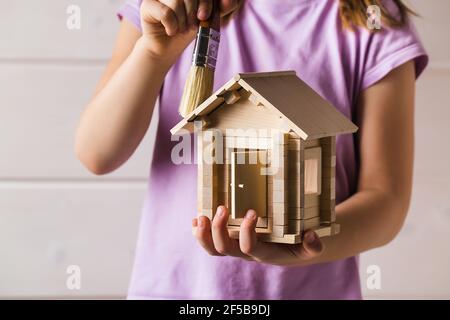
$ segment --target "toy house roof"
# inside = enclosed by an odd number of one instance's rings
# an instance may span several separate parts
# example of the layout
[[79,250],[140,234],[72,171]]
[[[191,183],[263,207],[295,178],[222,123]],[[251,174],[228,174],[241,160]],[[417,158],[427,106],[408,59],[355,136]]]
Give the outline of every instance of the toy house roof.
[[277,116],[282,117],[286,122],[289,128],[305,140],[313,139],[340,134],[355,132],[358,128],[348,119],[298,77],[294,71],[285,71],[281,72],[255,73],[242,73],[237,75],[218,90],[172,129],[171,133],[175,135],[180,133],[181,129],[193,130],[193,123],[197,118],[205,116],[225,104],[225,97],[228,92],[244,89],[257,97],[260,102]]

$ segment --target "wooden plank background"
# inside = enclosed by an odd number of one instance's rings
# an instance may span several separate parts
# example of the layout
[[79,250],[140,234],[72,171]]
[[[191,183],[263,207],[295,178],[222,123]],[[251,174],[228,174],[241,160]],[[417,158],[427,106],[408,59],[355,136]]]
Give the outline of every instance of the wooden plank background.
[[[445,15],[450,9],[450,2],[443,0],[421,1],[405,1],[422,16],[415,20],[416,26],[430,56],[430,65],[417,83],[416,96],[416,135],[414,181],[411,206],[405,225],[396,239],[387,246],[361,255],[360,273],[362,287],[366,298],[450,298],[450,278],[448,274],[450,267],[450,256],[447,252],[450,241],[450,170],[449,165],[450,151],[448,140],[450,133],[449,121],[450,117],[450,56],[450,43],[445,41],[450,25],[450,21]],[[367,288],[368,268],[372,264],[380,267],[382,277],[381,290],[371,290]]]
[[[87,172],[76,159],[73,152],[73,135],[81,111],[89,99],[111,51],[118,24],[115,13],[122,1],[104,0],[80,0],[76,1],[48,0],[23,2],[0,0],[3,12],[0,24],[0,170],[0,297],[125,297],[131,271],[139,219],[145,190],[153,144],[154,124],[137,152],[123,168],[105,177],[96,177]],[[80,265],[82,273],[82,286],[80,291],[69,291],[66,286],[66,269],[68,265]],[[81,8],[81,30],[68,31],[66,8],[73,3]]]
[[[92,176],[76,160],[72,151],[73,132],[80,112],[92,93],[93,88],[109,56],[118,24],[114,13],[122,0],[60,0],[16,1],[0,0],[3,15],[0,24],[0,151],[0,297],[125,297],[129,280],[139,219],[153,145],[154,124],[138,151],[126,165],[112,175],[100,178]],[[450,9],[448,0],[416,1],[410,1],[423,18],[417,19],[417,26],[432,57],[431,66],[419,81],[417,91],[417,132],[414,192],[411,209],[404,228],[396,240],[386,247],[361,255],[361,283],[366,298],[427,297],[450,298],[450,258],[447,253],[450,240],[450,180],[448,139],[449,135],[450,44],[446,41],[450,23],[446,16]],[[69,291],[66,286],[66,267],[73,264],[82,267],[82,288],[78,291]],[[73,3],[81,7],[82,30],[70,31],[66,28],[66,8]],[[382,273],[382,290],[371,290],[366,287],[368,265],[378,265]]]

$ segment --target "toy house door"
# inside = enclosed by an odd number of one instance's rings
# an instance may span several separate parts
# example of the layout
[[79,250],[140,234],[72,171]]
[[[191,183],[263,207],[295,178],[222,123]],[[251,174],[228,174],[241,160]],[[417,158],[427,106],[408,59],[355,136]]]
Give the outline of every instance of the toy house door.
[[267,151],[233,151],[231,155],[231,219],[239,219],[244,217],[248,209],[254,209],[257,213],[259,217],[267,217],[267,175],[264,170],[267,164]]

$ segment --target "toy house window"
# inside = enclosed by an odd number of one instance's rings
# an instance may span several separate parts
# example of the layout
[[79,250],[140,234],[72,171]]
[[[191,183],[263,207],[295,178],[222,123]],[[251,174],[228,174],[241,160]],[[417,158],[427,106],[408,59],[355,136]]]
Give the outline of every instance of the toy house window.
[[321,179],[322,181],[321,172],[321,165],[322,167],[321,158],[321,150],[320,146],[315,148],[305,149],[305,159],[304,163],[305,177],[304,181],[305,185],[305,194],[314,195],[321,195]]

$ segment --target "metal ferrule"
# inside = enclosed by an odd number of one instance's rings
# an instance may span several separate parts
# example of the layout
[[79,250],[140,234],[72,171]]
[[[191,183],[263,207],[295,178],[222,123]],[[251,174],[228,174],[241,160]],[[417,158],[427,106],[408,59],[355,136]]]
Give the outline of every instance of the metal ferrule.
[[208,67],[215,70],[217,59],[220,40],[220,33],[212,28],[206,27],[200,27],[197,35],[196,42],[193,55],[193,66],[199,66]]

